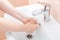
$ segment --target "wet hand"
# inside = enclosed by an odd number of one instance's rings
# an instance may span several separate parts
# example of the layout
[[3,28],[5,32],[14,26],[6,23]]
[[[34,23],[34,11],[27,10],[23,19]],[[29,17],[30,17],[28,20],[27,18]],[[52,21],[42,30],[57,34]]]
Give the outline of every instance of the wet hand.
[[24,31],[30,33],[34,32],[39,26],[39,24],[34,24],[30,22],[29,22],[25,24]]

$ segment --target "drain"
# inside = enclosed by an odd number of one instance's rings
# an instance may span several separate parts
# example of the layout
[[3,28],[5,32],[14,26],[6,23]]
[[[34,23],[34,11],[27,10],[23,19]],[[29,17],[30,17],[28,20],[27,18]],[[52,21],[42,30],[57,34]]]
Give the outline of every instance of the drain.
[[32,34],[28,34],[27,37],[28,39],[32,39],[33,38]]

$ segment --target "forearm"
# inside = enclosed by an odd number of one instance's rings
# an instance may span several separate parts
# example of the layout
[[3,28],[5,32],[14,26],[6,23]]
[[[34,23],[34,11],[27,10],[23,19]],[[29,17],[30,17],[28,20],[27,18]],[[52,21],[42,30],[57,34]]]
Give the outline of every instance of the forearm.
[[0,18],[0,30],[7,32],[7,31],[10,32],[23,32],[24,26],[26,25],[22,24],[16,23],[6,20],[2,18]]
[[23,17],[24,18],[22,14],[18,11],[6,0],[2,0],[0,3],[0,9],[7,13],[8,14],[22,21]]

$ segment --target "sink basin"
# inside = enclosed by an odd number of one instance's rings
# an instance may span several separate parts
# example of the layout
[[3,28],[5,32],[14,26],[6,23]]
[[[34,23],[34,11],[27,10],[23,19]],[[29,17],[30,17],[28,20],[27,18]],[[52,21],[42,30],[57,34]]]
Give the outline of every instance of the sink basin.
[[[43,17],[43,15],[41,15],[33,16],[32,14],[34,10],[42,9],[43,7],[43,5],[37,4],[33,4],[31,5],[20,7],[15,8],[18,9],[16,10],[23,12],[21,13],[25,13],[22,15],[25,15],[29,17],[31,17],[37,19],[38,22],[41,23],[41,27],[36,30],[32,33],[33,37],[32,39],[28,39],[27,36],[28,33],[22,32],[13,32],[9,33],[11,32],[6,32],[6,34],[7,40],[60,40],[60,24],[58,24],[58,23],[51,15],[50,17],[50,21],[48,22],[44,22]],[[8,20],[15,21],[13,22],[19,23],[23,23],[13,17],[7,14],[5,14],[4,18]]]

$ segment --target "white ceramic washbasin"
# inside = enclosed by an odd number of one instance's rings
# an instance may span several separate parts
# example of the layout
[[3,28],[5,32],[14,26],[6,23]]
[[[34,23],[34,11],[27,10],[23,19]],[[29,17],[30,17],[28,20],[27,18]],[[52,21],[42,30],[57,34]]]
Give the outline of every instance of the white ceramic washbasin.
[[[41,27],[37,29],[37,30],[32,33],[33,37],[34,38],[30,39],[31,40],[60,40],[60,24],[58,24],[58,23],[51,15],[50,20],[49,22],[44,22],[43,20],[43,16],[41,15],[36,15],[38,16],[33,18],[37,19],[37,22],[38,20],[41,24]],[[18,9],[16,10],[23,12],[21,13],[25,13],[23,14],[30,17],[33,17],[32,14],[34,10],[41,9],[43,8],[43,5],[37,4],[33,4],[31,5],[20,7],[15,8]],[[20,32],[10,32],[12,33],[6,32],[6,34],[7,40],[29,40],[26,36],[27,34],[28,33]],[[5,13],[5,17],[4,18],[8,20],[10,20],[17,23],[22,23],[13,17],[6,14]],[[11,34],[12,34],[12,35],[11,36]]]

